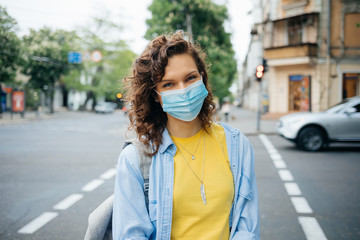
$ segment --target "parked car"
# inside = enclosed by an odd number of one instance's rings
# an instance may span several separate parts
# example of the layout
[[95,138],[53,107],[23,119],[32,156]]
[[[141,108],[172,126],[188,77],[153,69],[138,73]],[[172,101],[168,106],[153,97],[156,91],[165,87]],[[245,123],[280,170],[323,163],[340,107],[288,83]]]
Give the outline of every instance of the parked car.
[[98,113],[113,113],[116,106],[116,104],[111,102],[102,102],[98,104],[95,107],[95,112]]
[[357,97],[349,98],[323,112],[316,113],[306,112],[290,114],[280,118],[277,124],[277,132],[283,137],[295,143],[301,149],[309,151],[317,151],[324,147],[326,147],[332,142],[360,142],[360,98],[358,95]]

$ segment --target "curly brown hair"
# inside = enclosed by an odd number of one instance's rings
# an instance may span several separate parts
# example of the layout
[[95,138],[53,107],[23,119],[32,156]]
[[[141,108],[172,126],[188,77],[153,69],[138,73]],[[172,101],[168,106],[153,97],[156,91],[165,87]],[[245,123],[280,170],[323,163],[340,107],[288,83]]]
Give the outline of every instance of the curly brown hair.
[[215,109],[215,105],[213,101],[213,97],[208,80],[205,61],[204,62],[205,55],[199,46],[193,44],[185,39],[183,33],[179,32],[174,34],[160,36],[152,40],[140,56],[135,60],[132,70],[132,75],[124,78],[125,86],[127,90],[126,97],[127,102],[131,106],[129,110],[129,115],[130,123],[129,130],[135,130],[136,134],[140,141],[149,146],[150,142],[154,151],[151,156],[156,154],[162,142],[162,135],[167,123],[167,116],[160,103],[156,101],[157,97],[154,90],[157,82],[161,81],[165,73],[165,68],[168,63],[168,59],[175,55],[187,53],[193,58],[198,70],[202,75],[204,84],[209,93],[205,99],[201,110],[198,116],[201,122],[201,126],[206,129],[212,122],[212,113]]

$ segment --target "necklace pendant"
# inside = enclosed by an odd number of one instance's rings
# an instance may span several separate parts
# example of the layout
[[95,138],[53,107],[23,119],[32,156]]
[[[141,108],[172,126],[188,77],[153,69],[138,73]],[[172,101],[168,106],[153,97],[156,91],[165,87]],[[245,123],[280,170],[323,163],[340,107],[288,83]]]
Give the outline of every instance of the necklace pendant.
[[193,160],[195,160],[195,156],[193,154],[192,159]]
[[200,188],[201,192],[201,197],[204,204],[205,206],[207,203],[206,198],[204,185],[202,183],[201,186],[201,190]]

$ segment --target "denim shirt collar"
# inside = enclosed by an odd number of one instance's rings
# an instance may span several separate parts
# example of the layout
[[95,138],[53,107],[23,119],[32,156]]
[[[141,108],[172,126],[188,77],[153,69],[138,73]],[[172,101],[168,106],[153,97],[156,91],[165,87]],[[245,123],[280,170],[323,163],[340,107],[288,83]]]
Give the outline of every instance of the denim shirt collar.
[[[168,152],[173,156],[176,154],[176,146],[172,140],[167,129],[168,128],[165,128],[162,134],[163,141],[159,149],[159,152],[163,154],[163,153],[167,151]],[[224,123],[220,122],[219,123],[225,130],[226,131],[230,132],[233,137],[236,135],[240,134],[239,130],[232,128]],[[229,139],[227,139],[228,144],[230,143]]]
[[162,138],[163,140],[161,146],[160,145],[159,152],[161,153],[165,153],[163,152],[168,151],[173,157],[176,153],[176,147],[169,134],[168,130],[165,128],[162,134]]

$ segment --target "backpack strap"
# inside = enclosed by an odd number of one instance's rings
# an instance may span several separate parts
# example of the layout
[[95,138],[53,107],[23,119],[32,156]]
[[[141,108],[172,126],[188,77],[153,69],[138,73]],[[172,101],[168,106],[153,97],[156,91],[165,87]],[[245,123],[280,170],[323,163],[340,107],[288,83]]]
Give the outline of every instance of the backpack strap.
[[147,179],[149,179],[149,171],[151,163],[152,158],[145,154],[152,152],[151,151],[151,147],[149,146],[147,146],[143,143],[137,138],[136,139],[132,139],[126,140],[124,144],[123,149],[130,144],[133,144],[135,147],[138,153],[140,169],[144,180]]
[[144,181],[144,186],[143,184],[144,190],[145,198],[147,210],[149,211],[148,206],[149,201],[148,197],[149,185],[149,171],[152,159],[151,157],[146,154],[151,152],[151,147],[147,146],[143,143],[137,138],[133,138],[135,139],[130,139],[126,140],[124,144],[123,149],[130,144],[134,145],[137,151],[139,160],[139,165]]
[[[84,240],[112,240],[112,221],[113,199],[113,195],[112,195],[93,211],[90,215],[88,219],[88,225],[85,236]],[[149,181],[149,171],[151,163],[152,158],[145,154],[151,152],[151,148],[146,146],[136,138],[131,140],[126,140],[123,149],[130,144],[134,144],[135,147],[138,153],[139,163],[140,167],[144,180],[144,191],[147,210],[149,211],[148,207],[149,199],[148,201]]]

